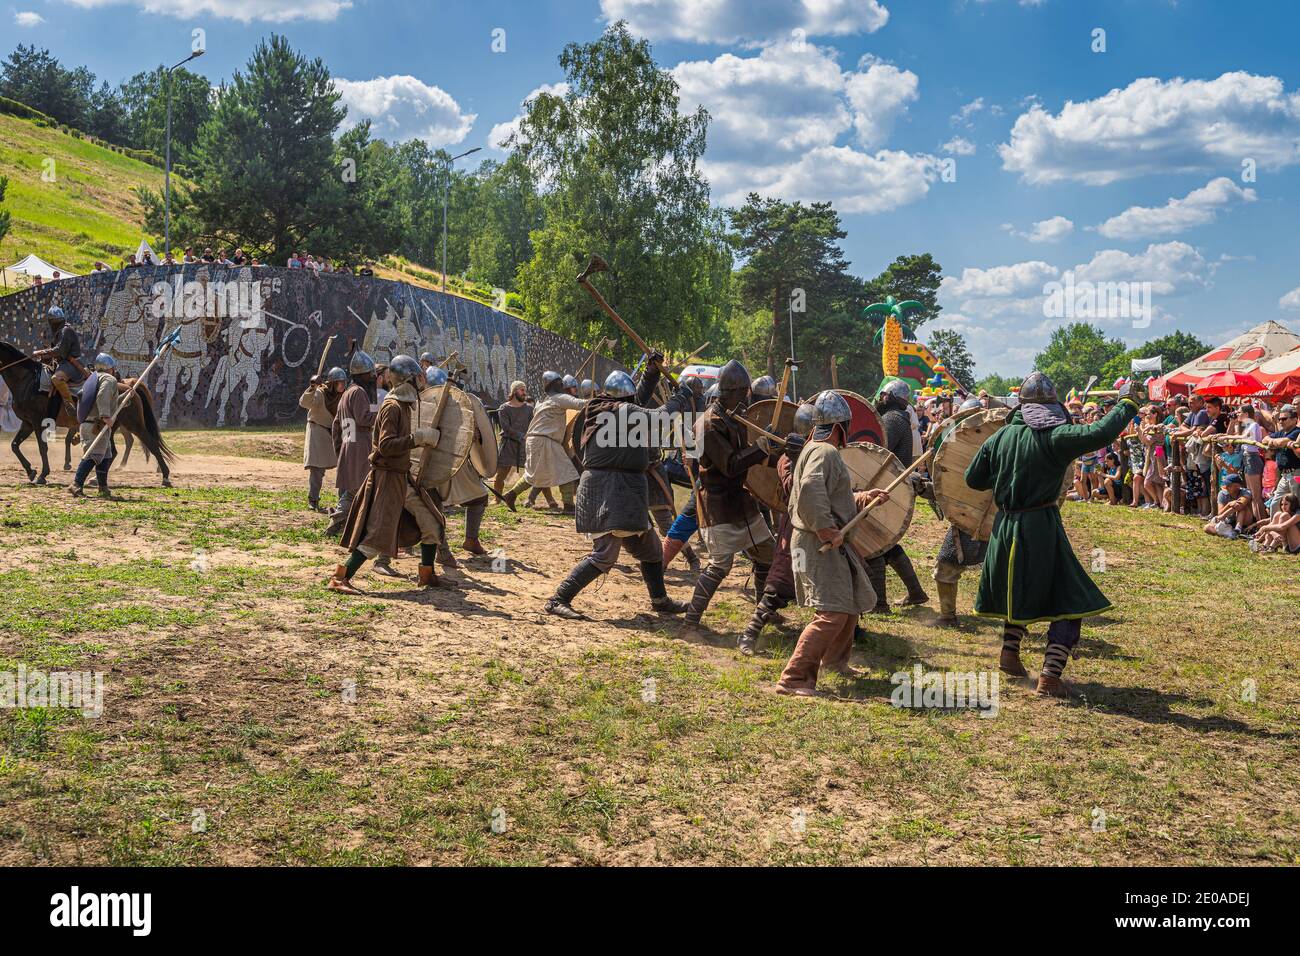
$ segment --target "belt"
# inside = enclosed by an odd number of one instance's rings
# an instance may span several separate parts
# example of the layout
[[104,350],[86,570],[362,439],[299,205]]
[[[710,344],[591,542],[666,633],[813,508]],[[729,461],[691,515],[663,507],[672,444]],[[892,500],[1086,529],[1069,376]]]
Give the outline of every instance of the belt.
[[1050,501],[1025,508],[1017,509],[1001,509],[1004,514],[1019,514],[1050,509],[1057,509],[1059,506],[1056,501]]

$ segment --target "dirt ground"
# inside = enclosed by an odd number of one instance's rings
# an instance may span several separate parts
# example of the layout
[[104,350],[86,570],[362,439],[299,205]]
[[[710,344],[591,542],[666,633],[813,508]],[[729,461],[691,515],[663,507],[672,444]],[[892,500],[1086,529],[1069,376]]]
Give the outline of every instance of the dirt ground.
[[[414,558],[397,561],[406,581],[359,573],[360,599],[330,593],[322,583],[343,553],[320,534],[326,519],[307,510],[298,433],[227,431],[169,435],[180,455],[169,490],[138,453],[114,478],[117,501],[69,498],[58,465],[47,488],[24,485],[6,447],[0,460],[0,668],[103,671],[104,713],[94,720],[54,707],[0,711],[0,863],[404,863],[890,863],[967,864],[1298,863],[1297,658],[1295,563],[1203,535],[1188,521],[1086,505],[1068,505],[1065,515],[1078,552],[1108,557],[1099,579],[1117,610],[1089,624],[1069,672],[1085,700],[1064,705],[1003,682],[998,715],[891,707],[894,675],[913,669],[987,673],[997,665],[998,625],[967,616],[959,629],[936,628],[933,605],[863,618],[869,638],[854,651],[861,679],[827,678],[822,699],[793,701],[770,693],[808,611],[790,608],[786,628],[768,628],[758,657],[741,658],[733,643],[749,616],[748,567],[739,564],[713,603],[702,638],[651,612],[635,562],[627,561],[574,602],[590,620],[570,623],[542,614],[542,603],[588,547],[563,515],[491,506],[484,532],[489,558],[460,557],[455,591],[416,591]],[[905,543],[925,581],[944,528],[921,506]],[[670,592],[685,600],[694,582],[679,559],[668,575]],[[969,616],[976,577],[965,575],[960,608]],[[1024,652],[1031,670],[1041,662],[1041,631]]]

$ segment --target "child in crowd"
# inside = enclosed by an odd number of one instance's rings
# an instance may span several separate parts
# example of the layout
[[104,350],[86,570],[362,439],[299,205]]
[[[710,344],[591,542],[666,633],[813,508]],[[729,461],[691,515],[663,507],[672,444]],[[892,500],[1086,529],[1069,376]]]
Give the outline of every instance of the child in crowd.
[[1277,512],[1263,524],[1257,527],[1255,537],[1250,546],[1253,551],[1263,552],[1281,550],[1293,555],[1300,554],[1300,497],[1295,494],[1288,494],[1282,500]]

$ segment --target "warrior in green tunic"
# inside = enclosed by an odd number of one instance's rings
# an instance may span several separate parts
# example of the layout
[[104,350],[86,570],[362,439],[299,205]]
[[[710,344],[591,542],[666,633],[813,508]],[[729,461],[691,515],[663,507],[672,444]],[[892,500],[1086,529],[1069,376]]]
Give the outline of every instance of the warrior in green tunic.
[[1081,619],[1106,612],[1112,606],[1077,560],[1064,529],[1057,502],[1064,476],[1074,459],[1113,441],[1138,411],[1137,386],[1126,386],[1115,409],[1092,425],[1074,425],[1058,399],[1054,385],[1044,373],[1034,371],[1021,386],[1020,404],[1003,427],[983,444],[965,473],[967,484],[975,490],[992,490],[999,512],[994,521],[975,604],[976,613],[1005,621],[1000,668],[1011,676],[1027,677],[1018,652],[1028,624],[1050,621],[1043,669],[1037,687],[1039,695],[1065,696],[1060,677],[1072,648],[1079,641]]

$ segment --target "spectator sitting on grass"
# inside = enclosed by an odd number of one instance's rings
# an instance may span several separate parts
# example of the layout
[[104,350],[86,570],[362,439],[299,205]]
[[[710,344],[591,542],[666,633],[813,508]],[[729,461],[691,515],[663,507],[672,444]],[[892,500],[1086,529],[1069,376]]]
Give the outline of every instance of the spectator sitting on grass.
[[1214,516],[1204,527],[1205,533],[1234,539],[1253,522],[1253,505],[1249,492],[1245,488],[1241,477],[1234,473],[1226,474],[1221,490],[1218,495],[1218,509]]
[[1281,550],[1293,555],[1300,554],[1300,496],[1292,493],[1283,498],[1277,511],[1269,520],[1257,527],[1255,538],[1251,543],[1251,550],[1263,552]]
[[1100,498],[1105,497],[1110,505],[1121,504],[1123,499],[1124,485],[1121,476],[1121,468],[1119,456],[1113,452],[1108,452],[1105,457],[1104,468],[1101,480],[1101,486],[1094,491],[1094,497]]

